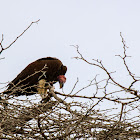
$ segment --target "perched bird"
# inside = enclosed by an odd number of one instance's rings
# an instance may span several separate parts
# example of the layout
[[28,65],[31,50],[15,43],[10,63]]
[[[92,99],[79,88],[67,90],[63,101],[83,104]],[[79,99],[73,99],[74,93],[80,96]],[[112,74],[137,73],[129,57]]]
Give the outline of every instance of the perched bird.
[[[67,70],[67,67],[63,65],[61,61],[59,59],[51,57],[45,57],[47,58],[42,58],[35,61],[30,64],[23,70],[21,72],[13,81],[8,84],[8,87],[6,91],[4,91],[4,94],[14,95],[18,96],[23,95],[32,95],[37,93],[41,94],[41,92],[45,92],[44,87],[46,87],[50,85],[48,84],[52,85],[58,81],[60,85],[60,87],[61,89],[66,81],[66,77],[64,76]],[[41,90],[42,89],[44,90]]]

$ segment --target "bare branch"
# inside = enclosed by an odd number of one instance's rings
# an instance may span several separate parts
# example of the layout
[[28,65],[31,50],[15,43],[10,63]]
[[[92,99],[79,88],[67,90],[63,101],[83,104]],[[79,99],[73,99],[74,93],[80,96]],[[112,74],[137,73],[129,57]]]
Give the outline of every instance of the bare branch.
[[41,20],[39,18],[39,20],[32,22],[31,23],[19,36],[17,36],[15,40],[8,46],[4,48],[2,45],[2,43],[4,39],[3,34],[2,35],[2,39],[0,45],[1,47],[0,54],[5,50],[11,47],[18,39],[19,38],[33,25],[31,24],[37,23]]
[[[35,73],[28,76],[24,79],[20,81],[15,85],[11,83],[13,88],[9,89],[9,95],[1,94],[0,105],[0,139],[36,139],[40,140],[47,139],[55,140],[60,139],[96,139],[100,140],[115,139],[136,139],[140,138],[140,117],[139,113],[140,109],[139,98],[139,90],[133,87],[140,80],[134,76],[126,62],[127,55],[126,51],[128,47],[125,44],[124,38],[122,39],[123,47],[124,51],[123,56],[117,55],[122,59],[124,63],[123,64],[131,77],[133,81],[130,82],[128,88],[120,83],[113,77],[113,72],[109,71],[101,60],[95,59],[88,61],[80,51],[78,46],[74,46],[79,56],[74,58],[81,60],[92,66],[94,66],[99,69],[105,72],[106,76],[104,79],[101,75],[97,77],[97,75],[91,80],[83,87],[75,91],[77,88],[77,84],[81,84],[78,78],[73,87],[68,94],[62,91],[62,93],[55,91],[53,85],[52,87],[53,82],[48,82],[41,78],[44,74],[44,68],[48,68],[46,66],[40,71],[36,71]],[[32,87],[24,87],[25,85],[19,86],[22,81],[26,80],[39,72],[42,74],[39,78],[38,85],[33,85],[37,90],[38,95],[19,97],[14,97],[14,90],[18,90],[20,92],[26,92],[26,94],[31,94],[25,90]]]
[[[113,72],[110,72],[106,69],[101,60],[96,59],[92,59],[96,62],[94,63],[92,63],[86,60],[82,55],[79,50],[79,46],[75,46],[76,49],[78,54],[81,56],[79,57],[75,57],[76,59],[80,59],[91,65],[98,67],[104,71],[108,76],[109,79],[117,86],[121,88],[125,91],[130,93],[131,94],[135,95],[136,96],[140,99],[140,95],[138,95],[136,90],[132,89],[131,88],[131,87],[135,82],[132,84],[131,82],[131,86],[130,84],[129,88],[125,87],[124,86],[120,84],[112,78],[111,73]],[[135,80],[136,82],[139,80]]]

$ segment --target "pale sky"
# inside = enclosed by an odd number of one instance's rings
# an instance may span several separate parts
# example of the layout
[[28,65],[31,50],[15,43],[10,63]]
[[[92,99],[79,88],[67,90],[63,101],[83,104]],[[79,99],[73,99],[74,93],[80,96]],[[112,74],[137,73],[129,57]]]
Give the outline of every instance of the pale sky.
[[[120,34],[121,31],[124,38],[125,38],[126,44],[129,48],[127,52],[133,57],[127,60],[132,72],[140,76],[139,71],[140,73],[139,61],[140,57],[139,53],[140,49],[140,0],[68,0],[40,0],[42,1],[34,0],[26,0],[22,1],[16,0],[6,0],[0,2],[0,35],[4,34],[4,38],[3,47],[5,47],[11,43],[16,37],[24,31],[32,21],[40,20],[37,24],[33,24],[32,27],[7,50],[3,52],[0,58],[6,57],[0,61],[0,83],[1,83],[13,80],[28,64],[40,58],[49,56],[58,58],[69,68],[66,75],[67,81],[64,87],[64,91],[66,94],[70,92],[78,77],[79,78],[79,82],[77,86],[77,90],[82,87],[88,84],[88,80],[92,80],[96,74],[100,74],[99,79],[104,78],[104,72],[79,60],[73,59],[71,58],[78,55],[75,48],[69,45],[79,45],[80,50],[84,57],[91,61],[91,59],[101,59],[109,71],[117,71],[115,77],[121,84],[127,85],[127,81],[129,83],[128,73],[125,71],[120,58],[114,56],[123,52]],[[55,85],[56,90],[60,92],[58,84]],[[89,91],[88,93],[90,96],[92,92]]]

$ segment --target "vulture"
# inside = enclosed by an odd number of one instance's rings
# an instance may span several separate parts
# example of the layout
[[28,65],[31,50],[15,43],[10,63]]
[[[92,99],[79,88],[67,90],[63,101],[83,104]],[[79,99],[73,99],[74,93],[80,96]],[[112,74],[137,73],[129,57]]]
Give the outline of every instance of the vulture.
[[19,96],[22,95],[32,95],[37,93],[41,94],[40,93],[44,87],[46,87],[50,85],[48,84],[52,85],[57,82],[59,82],[60,86],[61,89],[66,81],[66,77],[64,76],[67,70],[67,67],[63,65],[61,61],[59,59],[51,57],[45,57],[47,58],[42,58],[35,61],[29,64],[26,68],[22,70],[20,74],[18,74],[16,78],[11,82],[8,85],[8,86],[7,90],[2,93],[6,94]]

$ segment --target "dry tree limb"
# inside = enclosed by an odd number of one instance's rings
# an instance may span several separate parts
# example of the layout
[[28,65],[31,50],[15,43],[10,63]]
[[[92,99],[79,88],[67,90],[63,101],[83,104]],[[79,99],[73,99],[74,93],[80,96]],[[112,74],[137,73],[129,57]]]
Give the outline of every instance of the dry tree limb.
[[[5,119],[2,121],[1,119],[1,129],[2,127],[3,131],[7,131],[21,134],[26,132],[22,129],[26,124],[29,121],[33,119],[38,117],[41,114],[51,109],[56,103],[55,101],[49,101],[46,103],[44,103],[37,106],[31,107],[25,107],[22,109],[20,111],[17,115],[15,113],[16,117],[11,117],[11,119],[9,119],[10,116],[10,111],[8,115],[7,113],[7,116],[3,115],[7,112],[3,112],[1,115],[5,116]],[[12,113],[11,115],[15,112],[11,112]],[[14,109],[17,109],[14,107],[13,105]]]
[[[134,84],[135,83],[138,81],[140,81],[140,79],[136,79],[136,77],[131,71],[126,62],[126,58],[128,57],[132,57],[130,56],[128,56],[126,52],[127,48],[128,48],[125,43],[125,41],[123,37],[121,32],[120,31],[120,36],[122,40],[123,47],[123,51],[124,55],[123,56],[119,55],[115,55],[118,56],[123,60],[124,66],[125,66],[127,71],[128,71],[129,75],[133,80],[133,81],[130,85],[128,89],[132,89],[131,88]],[[135,94],[137,94],[136,92]]]
[[0,49],[0,54],[5,50],[11,47],[18,39],[19,38],[31,27],[34,23],[38,23],[40,20],[39,18],[39,20],[32,22],[31,23],[20,35],[16,37],[16,38],[11,44],[6,47],[3,47],[2,43],[4,39],[4,35],[2,33],[2,38],[0,43],[1,51]]
[[63,100],[56,95],[54,91],[54,87],[50,86],[50,89],[49,94],[51,94],[59,103],[63,103],[67,108],[67,110],[70,110],[70,106]]
[[[82,54],[81,54],[79,50],[79,46],[77,45],[78,46],[73,46],[76,48],[77,52],[80,56],[81,57],[74,57],[74,58],[83,60],[84,61],[88,64],[91,65],[98,67],[104,71],[108,76],[108,80],[111,80],[115,86],[116,85],[118,87],[119,87],[126,92],[130,92],[128,93],[132,94],[140,99],[140,95],[138,95],[138,91],[131,88],[133,84],[137,82],[138,81],[140,81],[140,80],[134,80],[130,85],[128,88],[120,84],[116,81],[115,81],[113,77],[111,76],[112,72],[110,72],[106,69],[101,60],[95,59],[91,59],[95,62],[90,62],[84,58]],[[126,64],[125,62],[126,67],[128,70],[129,71],[129,69],[127,65]],[[133,77],[131,72],[128,73],[130,73],[131,77]],[[124,54],[126,55],[125,52]]]
[[[116,81],[112,76],[112,72],[109,72],[103,64],[102,61],[96,60],[92,63],[86,60],[80,52],[76,45],[77,52],[81,56],[75,58],[83,60],[88,64],[93,65],[104,70],[108,77],[106,79],[98,80],[97,76],[93,79],[84,87],[83,87],[77,91],[74,91],[79,80],[77,80],[69,94],[61,93],[55,91],[52,85],[48,83],[49,87],[37,86],[44,90],[45,88],[49,89],[46,91],[47,96],[41,96],[44,97],[41,102],[34,103],[28,99],[23,101],[22,99],[18,98],[19,99],[14,98],[16,101],[13,103],[8,102],[8,106],[5,110],[1,105],[0,107],[0,138],[15,139],[40,139],[38,140],[49,139],[53,140],[60,139],[81,139],[79,138],[88,139],[127,139],[140,138],[140,134],[139,131],[140,127],[139,118],[139,114],[135,115],[136,114],[129,115],[135,110],[140,111],[139,98],[136,96],[130,96],[130,98],[128,93],[132,92],[132,95],[136,90],[131,88],[125,87]],[[87,96],[86,92],[92,92],[91,96]],[[93,86],[92,90],[87,91],[87,89],[92,87]],[[112,90],[108,90],[108,87],[114,89]],[[122,94],[128,95],[121,97]],[[133,75],[130,70],[130,76]],[[106,108],[102,108],[102,104]],[[43,91],[37,90],[41,93]],[[86,91],[83,95],[84,89]],[[113,87],[118,87],[117,89]],[[21,103],[19,105],[18,101]],[[136,83],[135,81],[133,84],[132,85]],[[26,105],[29,103],[29,106]],[[114,106],[111,105],[114,104]]]
[[41,127],[40,118],[38,118],[38,127],[40,131],[40,133],[45,140],[47,140],[48,139],[44,133]]

